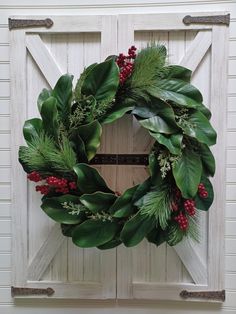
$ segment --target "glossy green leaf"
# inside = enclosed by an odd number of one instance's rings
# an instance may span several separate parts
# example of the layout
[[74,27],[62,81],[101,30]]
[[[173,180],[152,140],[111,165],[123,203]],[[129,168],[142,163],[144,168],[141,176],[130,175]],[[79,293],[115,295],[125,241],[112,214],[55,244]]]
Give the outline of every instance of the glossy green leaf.
[[165,78],[168,79],[179,79],[189,83],[191,78],[192,72],[192,71],[184,67],[177,65],[169,65],[164,68]]
[[214,145],[216,142],[216,133],[212,126],[211,125],[208,120],[201,112],[196,111],[192,113],[191,113],[188,120],[187,119],[187,123],[182,126],[180,125],[184,131],[184,133],[191,137],[196,138],[199,142],[204,143],[208,145]]
[[183,135],[181,134],[172,134],[170,135],[158,133],[150,132],[150,135],[156,139],[158,143],[159,143],[165,146],[170,152],[171,153],[175,155],[179,155],[181,151]]
[[162,180],[161,176],[160,167],[158,162],[157,157],[154,153],[155,152],[153,152],[149,154],[149,170],[151,177],[151,184],[155,186],[160,184]]
[[83,141],[76,130],[70,137],[70,142],[73,149],[76,153],[78,161],[81,163],[87,163],[88,161],[87,155],[86,152],[85,145]]
[[143,215],[138,212],[138,213],[125,223],[120,236],[125,246],[130,247],[134,246],[141,242],[148,233],[154,228],[155,224],[155,219],[148,217],[150,216]]
[[66,74],[62,76],[61,76],[57,82],[51,94],[57,101],[57,107],[59,114],[60,117],[64,124],[64,125],[68,126],[69,117],[71,105],[72,95],[72,84],[73,76]]
[[181,106],[188,108],[198,108],[199,104],[199,102],[189,97],[174,90],[173,92],[168,85],[168,83],[166,87],[165,85],[166,90],[163,85],[161,89],[159,86],[152,87],[148,87],[147,90],[147,91],[151,96],[162,99],[164,101],[171,101]]
[[159,246],[166,241],[166,231],[162,230],[160,227],[156,227],[149,233],[148,233],[146,237],[149,242],[153,243],[157,246]]
[[50,97],[42,104],[41,109],[41,115],[43,122],[43,127],[47,134],[50,136],[54,137],[55,140],[58,140],[58,128],[59,130],[58,118],[57,101],[54,97]]
[[123,242],[119,239],[115,238],[116,239],[113,239],[110,241],[104,244],[97,247],[98,249],[103,250],[111,249],[116,247],[120,245]]
[[25,139],[28,144],[31,143],[32,139],[39,136],[40,132],[41,133],[43,129],[42,122],[42,120],[37,118],[35,118],[25,121],[23,128],[23,134]]
[[117,65],[115,61],[111,59],[96,65],[90,70],[83,83],[81,90],[83,94],[88,96],[93,95],[97,101],[104,101],[112,98],[115,96],[119,83],[119,70]]
[[99,122],[98,121],[94,121],[90,123],[79,127],[78,128],[78,133],[80,137],[83,141],[85,147],[85,151],[89,162],[93,157],[94,157],[100,144],[101,136],[102,132],[102,128]]
[[213,202],[214,198],[214,193],[212,185],[210,181],[207,177],[202,177],[201,179],[201,183],[203,183],[208,193],[208,197],[206,198],[201,198],[197,192],[197,194],[194,200],[195,200],[196,204],[196,208],[200,210],[206,211],[209,209]]
[[194,197],[196,194],[198,189],[198,185],[200,181],[202,173],[202,164],[200,156],[192,151],[188,149],[184,149],[181,156],[175,164],[172,171],[177,185],[181,192],[184,198],[188,199]]
[[63,235],[67,237],[72,237],[72,233],[76,225],[66,224],[61,224],[61,230]]
[[205,144],[200,144],[199,147],[199,151],[201,158],[204,170],[204,171],[207,175],[214,176],[215,172],[215,159],[211,151],[207,145]]
[[99,191],[104,192],[108,192],[108,193],[112,192],[107,186],[104,180],[100,175],[97,170],[83,163],[81,163],[74,166],[74,170],[78,178],[78,186],[79,190],[83,193],[90,194]]
[[155,116],[148,119],[140,120],[139,119],[139,123],[144,127],[151,131],[156,132],[168,134],[172,134],[176,132],[177,130],[177,128],[173,126],[168,123],[162,118],[158,116]]
[[119,228],[119,226],[114,222],[98,220],[87,220],[75,228],[72,234],[72,240],[74,244],[80,247],[87,248],[92,247],[96,247],[104,244],[112,240],[115,236]]
[[44,88],[39,95],[37,100],[37,104],[39,112],[40,114],[42,105],[51,95],[51,91]]
[[70,214],[71,210],[69,209],[65,209],[62,204],[65,202],[69,203],[70,202],[77,204],[79,204],[79,199],[77,196],[69,195],[63,195],[63,196],[48,198],[44,199],[42,204],[41,207],[46,214],[55,221],[60,223],[67,224],[77,224],[81,222],[81,216],[79,215],[74,215]]
[[139,185],[134,193],[132,200],[132,203],[136,205],[134,206],[141,206],[138,201],[149,191],[152,183],[150,176],[149,178],[144,181],[144,182]]
[[110,193],[98,192],[94,192],[96,193],[88,194],[83,194],[80,198],[81,203],[92,212],[95,213],[101,212],[102,211],[107,212],[113,204],[115,201],[117,197],[116,198],[115,194]]
[[120,106],[120,104],[116,104],[110,109],[108,111],[105,116],[102,117],[100,121],[102,124],[106,124],[111,123],[119,119],[124,116],[127,112],[132,111],[134,107],[132,104],[123,104],[123,102]]
[[117,199],[110,209],[110,213],[115,217],[120,218],[129,216],[133,213],[134,209],[134,207],[132,203],[132,199],[135,192],[138,187],[138,185],[137,185],[133,187],[129,189],[128,189],[119,197]]

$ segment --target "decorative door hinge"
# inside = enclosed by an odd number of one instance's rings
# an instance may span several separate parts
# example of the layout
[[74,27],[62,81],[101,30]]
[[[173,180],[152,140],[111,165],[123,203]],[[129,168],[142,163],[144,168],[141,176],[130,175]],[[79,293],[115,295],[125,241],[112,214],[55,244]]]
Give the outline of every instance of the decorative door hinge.
[[49,287],[45,289],[41,288],[32,288],[20,287],[16,287],[12,286],[11,289],[12,298],[13,297],[18,296],[35,295],[44,295],[51,296],[55,291],[51,288]]
[[90,162],[90,164],[99,165],[97,164],[108,165],[148,165],[148,155],[146,154],[97,154]]
[[200,16],[194,16],[186,15],[183,19],[183,23],[187,25],[194,24],[222,24],[229,25],[230,23],[230,14],[226,14],[228,15],[224,15]]
[[214,300],[225,301],[225,290],[217,291],[191,291],[183,290],[182,292],[181,290],[180,296],[185,299],[190,298],[196,298],[201,299]]
[[35,27],[44,27],[49,28],[53,25],[53,21],[49,18],[47,18],[42,20],[30,19],[13,19],[9,18],[8,21],[9,30],[20,28]]

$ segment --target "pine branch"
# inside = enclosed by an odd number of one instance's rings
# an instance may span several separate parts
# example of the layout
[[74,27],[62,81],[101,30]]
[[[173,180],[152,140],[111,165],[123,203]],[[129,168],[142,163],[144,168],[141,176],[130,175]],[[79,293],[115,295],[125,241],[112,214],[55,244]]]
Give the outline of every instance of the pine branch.
[[161,187],[160,189],[156,191],[152,191],[146,194],[143,199],[143,203],[140,209],[142,214],[147,215],[154,218],[163,230],[165,230],[168,225],[168,221],[169,221],[171,215],[170,204],[169,194],[168,190],[164,187]]
[[165,72],[165,67],[164,69],[166,58],[166,50],[165,46],[152,43],[146,48],[141,50],[138,54],[134,62],[134,69],[130,79],[130,84],[131,88],[143,88],[146,86],[151,86],[155,84],[158,77],[163,76],[163,72]]

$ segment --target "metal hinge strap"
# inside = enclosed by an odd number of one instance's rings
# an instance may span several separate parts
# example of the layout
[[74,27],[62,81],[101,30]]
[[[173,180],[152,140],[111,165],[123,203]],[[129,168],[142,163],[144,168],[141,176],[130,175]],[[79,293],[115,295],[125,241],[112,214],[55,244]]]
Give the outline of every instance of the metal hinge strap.
[[180,296],[185,299],[189,298],[193,298],[209,300],[214,300],[225,301],[225,290],[217,291],[191,291],[183,290],[182,292],[181,290]]
[[183,18],[183,22],[185,25],[196,24],[222,24],[229,25],[230,23],[230,14],[226,14],[228,15],[221,15],[203,16],[193,16],[187,15]]
[[51,296],[55,291],[51,288],[49,287],[44,289],[42,288],[32,288],[20,287],[16,287],[12,286],[11,289],[12,298],[13,297],[18,296],[35,295],[44,295]]
[[148,165],[148,155],[146,154],[97,154],[90,162],[90,164],[97,165],[101,164],[102,165]]
[[52,27],[53,23],[53,21],[49,18],[44,19],[40,20],[32,19],[13,19],[9,18],[8,21],[9,30],[21,28],[34,27],[44,27],[48,28]]

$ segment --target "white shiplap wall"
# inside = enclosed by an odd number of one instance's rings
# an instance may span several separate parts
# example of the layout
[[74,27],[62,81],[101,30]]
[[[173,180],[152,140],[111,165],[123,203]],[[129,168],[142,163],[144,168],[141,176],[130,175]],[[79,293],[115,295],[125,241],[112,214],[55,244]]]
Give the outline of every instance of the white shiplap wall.
[[[236,313],[236,0],[230,0],[161,0],[134,0],[98,0],[79,0],[39,0],[35,2],[31,0],[0,0],[0,314],[27,314],[50,313],[48,314],[63,313],[74,314],[78,312],[82,314],[95,313],[125,313],[165,314],[174,313],[179,314],[222,313]],[[102,14],[172,12],[217,11],[229,11],[231,15],[229,50],[228,120],[227,139],[227,184],[221,188],[226,188],[227,195],[226,212],[226,227],[225,242],[226,246],[225,257],[225,271],[227,298],[223,306],[211,304],[187,303],[176,303],[128,301],[111,302],[61,301],[34,301],[30,300],[24,301],[20,300],[14,304],[10,295],[11,273],[11,227],[10,196],[11,178],[10,151],[10,115],[9,111],[10,93],[9,88],[10,84],[9,77],[9,43],[7,23],[8,16],[21,14],[25,15],[56,14],[70,15],[87,14]]]

